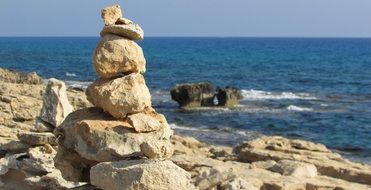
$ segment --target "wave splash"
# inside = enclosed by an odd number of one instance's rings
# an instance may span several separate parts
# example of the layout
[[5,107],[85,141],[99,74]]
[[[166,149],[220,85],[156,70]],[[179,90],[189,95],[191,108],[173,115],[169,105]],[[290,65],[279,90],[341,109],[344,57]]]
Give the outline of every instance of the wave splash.
[[241,90],[241,92],[245,100],[274,100],[289,99],[293,99],[312,100],[316,100],[317,98],[307,93],[301,93],[285,92],[277,93],[265,91],[250,89],[252,90]]
[[208,129],[200,128],[191,127],[183,126],[178,125],[174,123],[169,123],[170,128],[173,129],[187,130],[190,131],[202,131],[206,132],[211,130]]
[[78,76],[74,73],[71,73],[67,72],[64,74],[69,77],[75,77]]
[[68,87],[77,88],[85,89],[93,82],[78,81],[65,81],[65,82]]
[[293,105],[289,105],[287,108],[287,110],[292,111],[309,111],[307,112],[312,111],[314,110],[311,108],[301,107]]

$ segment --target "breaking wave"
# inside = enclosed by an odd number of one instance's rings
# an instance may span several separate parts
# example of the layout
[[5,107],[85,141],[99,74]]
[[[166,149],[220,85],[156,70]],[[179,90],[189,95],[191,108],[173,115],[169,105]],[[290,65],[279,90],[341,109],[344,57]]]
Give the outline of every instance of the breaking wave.
[[192,131],[202,131],[206,132],[211,130],[210,129],[198,128],[193,127],[181,126],[174,123],[169,123],[170,128],[175,129],[183,130]]
[[65,82],[68,87],[77,88],[85,89],[93,82],[79,81],[65,81]]
[[78,76],[74,73],[71,73],[67,72],[64,74],[69,77],[75,77]]
[[252,90],[241,90],[241,92],[245,100],[268,100],[268,99],[272,100],[291,99],[295,99],[312,100],[316,100],[317,98],[307,93],[303,93],[283,92],[279,93],[273,92],[263,91],[251,89]]
[[287,108],[287,110],[294,111],[313,111],[313,109],[311,108],[301,107],[293,105],[289,105]]

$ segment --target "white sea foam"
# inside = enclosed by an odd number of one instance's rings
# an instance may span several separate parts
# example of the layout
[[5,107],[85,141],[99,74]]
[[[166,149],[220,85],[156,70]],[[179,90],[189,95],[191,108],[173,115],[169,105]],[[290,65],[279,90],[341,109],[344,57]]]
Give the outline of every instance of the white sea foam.
[[186,108],[187,110],[198,111],[213,111],[219,113],[230,112],[231,110],[230,108],[222,107],[197,107],[193,108]]
[[68,87],[77,88],[85,89],[93,82],[79,81],[65,81],[65,82]]
[[306,112],[310,111],[314,111],[313,110],[312,108],[301,107],[293,105],[289,105],[287,108],[287,110],[294,111],[308,111]]
[[238,112],[255,113],[280,113],[286,110],[277,108],[263,107],[252,107],[249,105],[241,105],[241,104],[236,107],[238,108],[237,110]]
[[74,73],[72,73],[66,72],[65,75],[71,77],[75,77],[78,76]]
[[197,134],[204,133],[208,134],[208,138],[215,139],[211,141],[216,141],[224,139],[236,138],[236,134],[239,138],[243,137],[245,140],[253,137],[257,137],[261,135],[260,133],[252,131],[240,130],[235,130],[227,127],[219,129],[210,129],[204,128],[207,126],[194,127],[186,126],[182,126],[172,123],[168,124],[172,129],[177,130],[184,131],[186,134],[185,130],[192,134]]
[[206,131],[204,132],[210,131],[209,129],[199,128],[192,127],[182,126],[172,123],[170,123],[169,126],[173,129],[187,130],[190,131]]
[[245,100],[263,100],[268,99],[272,100],[289,99],[296,99],[313,100],[317,99],[317,98],[307,93],[300,93],[286,92],[282,92],[280,93],[263,91],[251,89],[252,90],[241,90],[243,96]]

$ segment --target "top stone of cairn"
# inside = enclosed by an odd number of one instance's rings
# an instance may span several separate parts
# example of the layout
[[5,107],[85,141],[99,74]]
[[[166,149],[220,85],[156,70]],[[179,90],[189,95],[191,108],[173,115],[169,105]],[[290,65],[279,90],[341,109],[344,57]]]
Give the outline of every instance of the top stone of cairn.
[[137,24],[126,18],[123,18],[121,10],[121,7],[118,5],[113,5],[115,6],[106,7],[102,9],[101,14],[102,17],[105,25],[100,33],[101,37],[103,37],[108,34],[112,34],[120,36],[127,39],[136,41],[139,40],[143,40],[144,36],[144,33],[142,28]]
[[106,26],[110,25],[114,25],[118,19],[120,19],[122,17],[122,13],[121,8],[119,5],[114,5],[112,6],[103,8],[101,11],[101,16]]

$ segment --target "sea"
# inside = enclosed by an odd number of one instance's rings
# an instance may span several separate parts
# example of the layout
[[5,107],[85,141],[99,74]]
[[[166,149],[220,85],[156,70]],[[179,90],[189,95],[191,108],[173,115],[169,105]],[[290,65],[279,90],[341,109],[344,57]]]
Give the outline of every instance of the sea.
[[[209,144],[234,146],[244,141],[249,140],[265,135],[278,135],[298,139],[304,139],[323,144],[350,159],[371,164],[371,38],[361,38],[213,38],[179,37],[148,37],[138,43],[143,49],[147,62],[146,80],[151,92],[154,109],[165,115],[171,127],[179,134],[189,135]],[[9,38],[1,37],[0,42],[0,67],[26,72],[35,71],[44,78],[54,77],[63,80],[70,86],[85,87],[97,78],[92,65],[92,55],[95,47],[99,41],[99,37],[31,37]],[[183,110],[178,107],[177,103],[171,100],[170,89],[177,84],[198,82],[207,81],[219,87],[232,86],[239,88],[244,97],[237,107],[231,109],[225,108],[202,108],[191,110]]]

